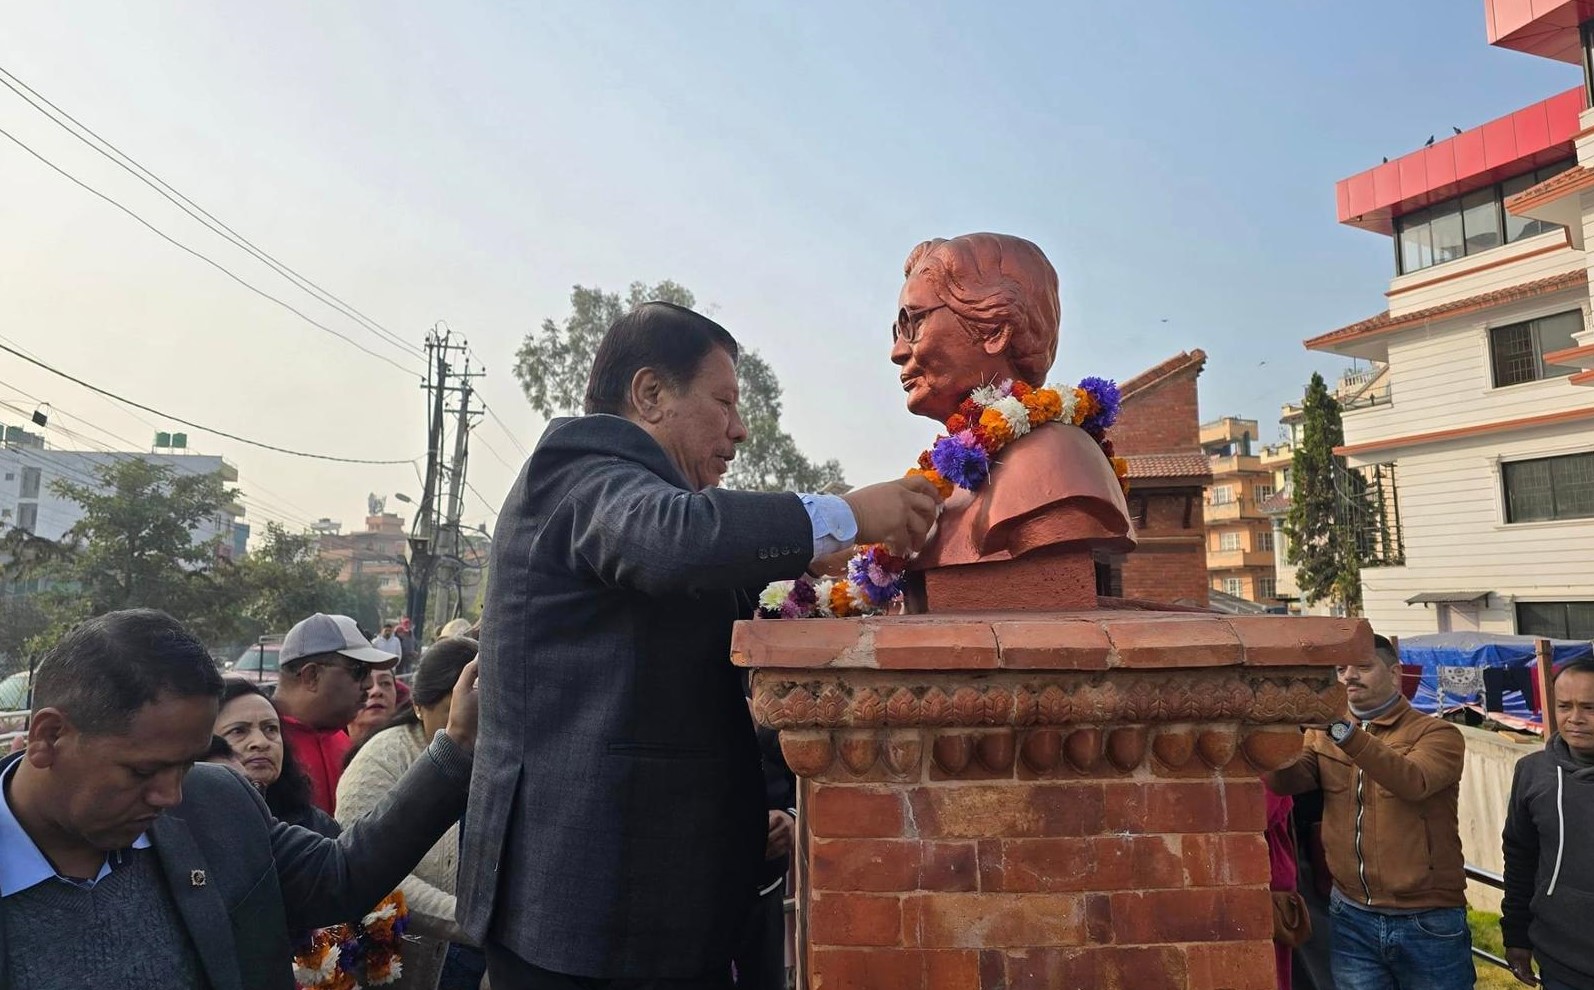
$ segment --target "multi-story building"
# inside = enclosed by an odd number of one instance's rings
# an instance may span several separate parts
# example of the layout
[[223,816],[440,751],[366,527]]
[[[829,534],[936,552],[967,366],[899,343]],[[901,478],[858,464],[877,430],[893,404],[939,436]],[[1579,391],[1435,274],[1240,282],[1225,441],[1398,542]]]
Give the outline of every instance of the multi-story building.
[[[238,482],[238,469],[219,456],[185,453],[118,452],[65,450],[46,447],[42,437],[13,427],[4,431],[0,446],[0,533],[14,527],[57,542],[83,517],[81,505],[56,493],[53,482],[62,481],[82,486],[98,486],[100,468],[133,457],[170,468],[176,473],[193,475],[218,474],[227,484]],[[196,525],[192,535],[195,543],[215,542],[218,558],[242,559],[249,529],[241,520],[245,510],[240,504],[230,503],[219,508],[215,516]]]
[[[1585,63],[1585,84],[1343,180],[1336,189],[1340,222],[1390,237],[1394,272],[1384,313],[1307,340],[1309,348],[1387,364],[1388,400],[1345,409],[1343,457],[1369,486],[1386,485],[1374,512],[1387,532],[1390,519],[1401,538],[1373,546],[1361,574],[1364,613],[1380,631],[1395,634],[1473,630],[1578,638],[1594,637],[1594,393],[1578,385],[1594,382],[1586,231],[1594,228],[1594,160],[1594,114],[1588,110],[1594,74]],[[1587,61],[1594,35],[1578,14],[1594,12],[1578,0],[1486,0],[1488,34],[1493,44],[1572,62]]]
[[1273,472],[1263,466],[1257,451],[1257,421],[1226,417],[1200,425],[1199,443],[1206,456],[1212,476],[1205,503],[1206,554],[1209,585],[1213,590],[1260,604],[1274,604],[1276,597],[1273,526],[1261,504],[1274,494]]
[[366,517],[364,531],[342,534],[340,524],[324,518],[311,526],[321,558],[341,564],[337,580],[347,585],[359,576],[376,578],[378,592],[384,603],[384,619],[396,617],[403,613],[409,585],[408,546],[403,517],[383,511]]

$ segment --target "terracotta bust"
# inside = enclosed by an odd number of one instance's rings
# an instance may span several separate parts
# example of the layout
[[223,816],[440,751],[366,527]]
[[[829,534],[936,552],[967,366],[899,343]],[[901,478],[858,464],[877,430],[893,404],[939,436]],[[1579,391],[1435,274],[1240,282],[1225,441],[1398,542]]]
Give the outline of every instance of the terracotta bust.
[[[907,256],[890,359],[899,366],[909,411],[942,422],[978,385],[1006,378],[1042,386],[1056,356],[1060,315],[1056,272],[1036,244],[1011,235],[977,233],[923,242]],[[1135,544],[1124,497],[1113,470],[1093,439],[1078,426],[1049,424],[1016,441],[994,459],[989,480],[977,493],[960,489],[947,501],[935,535],[909,568],[918,571],[1012,562],[1036,553],[1052,561],[1071,555],[1076,585],[1095,548],[1128,552]],[[1075,379],[1090,369],[1070,369]]]

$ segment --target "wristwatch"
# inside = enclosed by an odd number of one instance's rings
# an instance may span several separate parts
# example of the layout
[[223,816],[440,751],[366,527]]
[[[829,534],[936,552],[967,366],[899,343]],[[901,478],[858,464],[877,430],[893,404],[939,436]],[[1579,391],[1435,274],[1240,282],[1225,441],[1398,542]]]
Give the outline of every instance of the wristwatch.
[[1328,729],[1329,736],[1336,745],[1342,744],[1355,730],[1355,725],[1348,720],[1340,719],[1329,724]]

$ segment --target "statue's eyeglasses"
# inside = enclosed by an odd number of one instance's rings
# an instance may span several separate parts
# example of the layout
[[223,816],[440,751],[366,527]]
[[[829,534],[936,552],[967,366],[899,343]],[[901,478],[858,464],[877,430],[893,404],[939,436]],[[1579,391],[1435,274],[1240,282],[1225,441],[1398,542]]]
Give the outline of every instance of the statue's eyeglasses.
[[899,338],[910,344],[917,343],[924,318],[934,311],[945,308],[945,303],[910,312],[906,307],[900,309],[896,319],[892,326],[892,338],[893,346]]

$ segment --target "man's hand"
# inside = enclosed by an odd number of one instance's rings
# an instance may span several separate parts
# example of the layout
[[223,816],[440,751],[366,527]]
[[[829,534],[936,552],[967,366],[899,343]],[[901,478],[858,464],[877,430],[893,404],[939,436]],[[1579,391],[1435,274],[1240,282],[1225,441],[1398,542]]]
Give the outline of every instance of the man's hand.
[[910,476],[898,480],[866,486],[852,491],[843,496],[854,516],[857,526],[856,542],[860,544],[884,543],[896,554],[906,554],[919,551],[936,520],[941,500],[936,488],[922,476]]
[[1532,949],[1520,947],[1506,947],[1505,956],[1512,974],[1522,983],[1532,986],[1537,985],[1539,981],[1533,971]]
[[783,811],[771,810],[768,814],[768,828],[765,858],[771,859],[787,855],[792,849],[794,837],[794,822],[790,815]]
[[472,660],[463,669],[454,687],[451,698],[451,705],[445,731],[451,740],[467,752],[473,752],[478,726],[479,697],[477,689],[478,660]]

